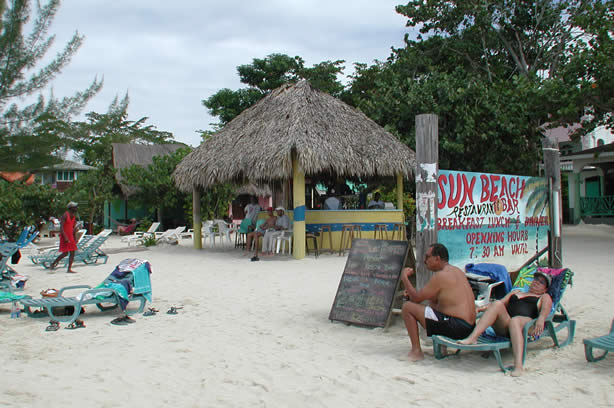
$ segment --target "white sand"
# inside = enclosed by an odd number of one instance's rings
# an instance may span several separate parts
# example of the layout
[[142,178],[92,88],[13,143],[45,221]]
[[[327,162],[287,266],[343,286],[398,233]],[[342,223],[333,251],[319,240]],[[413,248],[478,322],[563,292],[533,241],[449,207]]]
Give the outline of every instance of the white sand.
[[[563,303],[577,324],[575,343],[562,349],[554,349],[548,338],[530,345],[524,377],[515,378],[502,374],[493,358],[485,359],[477,353],[466,353],[440,361],[434,359],[431,345],[425,345],[426,360],[414,364],[405,360],[410,344],[400,318],[389,330],[365,329],[327,320],[346,259],[333,254],[299,261],[279,256],[252,263],[235,248],[194,250],[187,239],[178,246],[162,246],[147,250],[112,253],[106,265],[76,266],[77,275],[66,274],[61,270],[51,273],[23,258],[16,270],[31,277],[24,293],[38,297],[40,290],[78,284],[96,285],[103,280],[121,259],[133,257],[150,260],[153,270],[154,306],[162,311],[153,317],[136,316],[136,323],[128,326],[110,325],[117,312],[102,312],[88,305],[84,329],[45,332],[49,319],[28,318],[10,319],[10,306],[0,305],[1,361],[0,407],[52,407],[75,406],[104,407],[287,407],[404,407],[408,406],[447,407],[507,407],[531,405],[569,407],[614,405],[614,354],[599,363],[588,364],[584,357],[582,339],[605,334],[614,315],[611,304],[614,257],[614,226],[584,226],[564,227],[563,244],[565,265],[575,271],[574,286],[568,290]],[[117,237],[111,237],[106,249],[126,248]],[[165,314],[170,306],[183,306],[178,315]],[[506,352],[503,359],[511,365],[511,352]]]

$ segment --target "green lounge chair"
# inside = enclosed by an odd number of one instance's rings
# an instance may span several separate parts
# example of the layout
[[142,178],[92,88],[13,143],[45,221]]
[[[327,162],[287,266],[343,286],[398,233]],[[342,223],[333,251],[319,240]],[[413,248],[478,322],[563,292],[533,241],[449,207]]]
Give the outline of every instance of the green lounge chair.
[[[85,244],[78,245],[75,255],[74,262],[82,262],[86,264],[90,264],[97,263],[99,259],[104,259],[104,263],[106,263],[109,257],[102,251],[101,246],[105,243],[112,231],[113,230],[108,229],[102,231],[97,235],[89,239],[87,239]],[[59,251],[53,251],[42,256],[33,262],[41,264],[44,268],[48,269],[60,253]],[[69,259],[67,256],[61,261],[65,266]]]
[[[35,255],[29,256],[29,259],[35,264],[42,264],[45,262],[49,263],[54,261],[60,254],[58,247],[54,247],[56,248],[49,249]],[[88,245],[90,241],[97,237],[92,235],[83,234],[77,243],[77,251],[82,250]]]
[[[59,290],[57,297],[50,297],[38,299],[21,299],[20,302],[24,305],[26,314],[31,317],[45,316],[39,312],[32,309],[42,307],[52,321],[73,324],[81,314],[82,306],[89,305],[95,305],[102,311],[115,309],[122,305],[128,315],[142,313],[145,307],[146,302],[152,300],[151,296],[152,290],[150,276],[150,268],[148,262],[144,262],[132,272],[132,293],[128,294],[117,285],[111,275],[102,283],[94,288],[87,285],[77,285],[65,287]],[[57,315],[58,307],[63,313],[68,306],[72,308],[72,314],[66,315]],[[82,289],[77,296],[65,296],[65,291]],[[137,309],[127,309],[128,304],[139,301]]]
[[[548,336],[552,339],[556,347],[563,347],[571,343],[574,337],[576,321],[570,319],[568,313],[560,303],[567,286],[572,284],[573,271],[565,269],[553,279],[553,284],[549,291],[553,299],[552,310],[545,323],[544,331],[540,338]],[[488,352],[493,353],[502,371],[505,372],[511,369],[503,364],[500,351],[512,347],[511,342],[507,337],[491,336],[486,333],[479,337],[477,344],[471,345],[459,345],[456,340],[443,336],[436,335],[432,336],[434,354],[437,359],[442,359],[448,356],[442,353],[442,347],[457,349],[455,355],[459,354],[461,350]],[[538,267],[530,266],[521,270],[514,285],[514,289],[528,287],[533,279],[533,275]],[[527,352],[527,344],[531,341],[539,340],[528,335],[529,329],[535,324],[536,318],[524,325],[523,332],[524,341],[523,356],[523,364],[524,364]],[[557,333],[567,328],[567,337],[562,342],[558,337]]]
[[[596,362],[602,360],[607,355],[609,351],[614,351],[614,321],[613,319],[611,326],[609,334],[599,337],[588,339],[584,339],[583,341],[585,349],[585,354],[587,361],[592,362]],[[592,353],[594,348],[604,350],[603,354],[596,356]]]

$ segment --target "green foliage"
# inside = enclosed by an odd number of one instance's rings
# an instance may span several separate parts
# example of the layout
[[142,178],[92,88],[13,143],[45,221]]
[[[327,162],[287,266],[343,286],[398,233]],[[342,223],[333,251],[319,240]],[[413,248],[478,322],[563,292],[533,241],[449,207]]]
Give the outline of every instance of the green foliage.
[[[235,195],[236,185],[230,184],[221,184],[201,192],[201,216],[202,220],[220,219],[227,215],[228,215],[228,207]],[[186,202],[184,208],[187,218],[191,221],[193,218],[192,201]]]
[[143,240],[143,245],[146,247],[154,246],[157,244],[155,236],[151,235],[147,235]]
[[154,144],[168,143],[174,138],[171,132],[159,131],[152,125],[144,125],[148,118],[144,117],[136,121],[128,121],[128,112],[129,98],[127,94],[120,100],[116,97],[105,114],[90,112],[86,114],[87,122],[73,122],[71,133],[73,141],[70,146],[81,154],[86,164],[94,166],[110,166],[112,151],[112,143],[131,143]]
[[[50,59],[45,55],[53,44],[54,36],[46,35],[60,5],[59,0],[50,0],[44,3],[34,2],[36,8],[33,14],[31,8],[31,1],[27,0],[0,1],[1,26],[0,37],[0,117],[0,161],[4,170],[31,170],[58,162],[54,155],[60,148],[65,146],[64,129],[71,116],[78,114],[86,104],[102,87],[102,81],[94,80],[88,88],[72,96],[59,99],[52,96],[46,101],[41,94],[34,103],[24,106],[18,106],[24,99],[44,90],[70,61],[83,42],[83,37],[76,33],[56,56]],[[28,29],[30,34],[24,34]]]
[[[389,60],[369,66],[358,64],[350,87],[342,98],[360,109],[381,125],[396,134],[411,147],[415,146],[415,115],[423,113],[433,113],[439,116],[440,168],[455,170],[534,175],[541,157],[541,141],[545,124],[576,123],[584,113],[584,105],[575,77],[568,73],[571,62],[583,63],[572,55],[581,33],[578,29],[580,23],[572,24],[583,12],[595,16],[585,4],[597,5],[597,1],[469,2],[436,0],[427,2],[412,1],[396,9],[408,18],[408,27],[420,27],[421,36],[415,41],[406,40],[406,48],[393,50]],[[603,69],[603,75],[612,75],[612,69]]]
[[35,225],[38,229],[52,216],[56,216],[62,212],[62,207],[65,211],[65,204],[59,201],[57,191],[46,186],[37,184],[27,185],[20,182],[10,183],[0,179],[0,236],[6,237],[10,241],[15,241],[25,226]]
[[[403,211],[405,220],[409,220],[415,216],[416,205],[415,200],[410,193],[405,192],[403,195]],[[397,196],[396,187],[392,188],[389,186],[382,185],[378,187],[377,191],[379,191],[381,195],[381,200],[385,202],[392,202],[396,207],[397,201]]]
[[335,96],[340,96],[344,86],[336,79],[343,69],[343,60],[319,62],[310,68],[304,67],[304,60],[297,56],[293,57],[283,54],[272,54],[262,59],[254,58],[252,64],[240,65],[237,69],[241,82],[249,86],[235,91],[224,88],[202,102],[212,115],[218,117],[220,121],[215,127],[221,128],[244,110],[253,105],[273,90],[288,82],[296,82],[302,79],[307,79],[316,88]]

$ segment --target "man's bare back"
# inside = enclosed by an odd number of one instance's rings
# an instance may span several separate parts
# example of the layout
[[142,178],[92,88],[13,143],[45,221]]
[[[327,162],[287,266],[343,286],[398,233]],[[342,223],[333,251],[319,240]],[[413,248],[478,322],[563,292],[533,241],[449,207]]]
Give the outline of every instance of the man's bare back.
[[431,307],[436,310],[449,316],[457,317],[462,319],[469,323],[473,324],[476,317],[473,293],[464,273],[457,267],[447,264],[444,268],[436,273],[437,279],[439,282],[439,290],[436,298],[431,303]]

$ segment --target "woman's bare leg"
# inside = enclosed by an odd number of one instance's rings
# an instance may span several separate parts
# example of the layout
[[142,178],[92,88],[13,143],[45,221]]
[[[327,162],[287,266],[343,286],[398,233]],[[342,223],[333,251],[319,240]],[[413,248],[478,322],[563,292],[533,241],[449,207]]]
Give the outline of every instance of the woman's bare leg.
[[510,318],[505,306],[501,301],[497,300],[490,305],[483,315],[477,322],[476,326],[470,335],[466,339],[458,341],[458,343],[467,345],[472,344],[476,344],[479,337],[489,326],[495,325],[495,331],[499,333],[507,329]]
[[511,374],[511,375],[516,377],[522,375],[523,371],[522,360],[523,359],[524,345],[523,329],[524,325],[530,321],[531,317],[517,316],[510,319],[509,327],[510,339],[511,340],[514,358],[514,369]]
[[67,273],[76,273],[72,268],[74,260],[75,255],[75,251],[71,251],[69,257],[69,261]]

